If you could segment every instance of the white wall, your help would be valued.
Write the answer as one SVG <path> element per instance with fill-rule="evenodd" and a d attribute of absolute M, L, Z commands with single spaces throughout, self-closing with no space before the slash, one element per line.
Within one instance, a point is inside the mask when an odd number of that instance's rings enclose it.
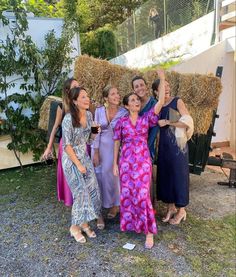
<path fill-rule="evenodd" d="M 32 39 L 36 44 L 39 48 L 45 47 L 44 46 L 44 38 L 47 33 L 52 30 L 54 30 L 57 37 L 61 37 L 62 28 L 64 21 L 63 19 L 59 18 L 49 18 L 39 17 L 29 16 L 27 17 L 28 25 L 28 30 L 26 33 L 32 37 Z M 4 40 L 9 32 L 10 31 L 8 26 L 3 26 L 1 20 L 0 22 L 0 37 L 3 41 Z M 75 49 L 75 54 L 79 55 L 81 51 L 80 50 L 79 38 L 75 36 L 72 43 Z M 14 16 L 7 16 L 7 14 L 5 14 L 9 21 L 9 26 L 14 26 L 15 18 Z"/>
<path fill-rule="evenodd" d="M 235 133 L 235 120 L 233 120 L 233 116 L 232 111 L 235 106 L 233 99 L 235 96 L 235 87 L 234 83 L 235 77 L 235 73 L 234 52 L 225 52 L 228 48 L 228 41 L 226 40 L 214 46 L 213 46 L 206 51 L 186 61 L 181 64 L 175 66 L 170 70 L 174 70 L 180 73 L 193 73 L 206 74 L 211 73 L 215 74 L 217 66 L 223 66 L 222 82 L 223 90 L 220 98 L 217 112 L 220 117 L 216 120 L 215 124 L 215 128 L 216 136 L 212 138 L 212 142 L 223 142 L 230 141 L 232 145 L 235 139 L 231 138 L 231 134 L 234 129 Z M 232 126 L 234 127 L 232 131 Z"/>
<path fill-rule="evenodd" d="M 165 36 L 145 44 L 113 59 L 109 61 L 112 63 L 121 65 L 133 68 L 141 68 L 162 62 L 172 59 L 180 57 L 184 60 L 197 54 L 209 48 L 211 44 L 211 40 L 214 28 L 213 24 L 214 20 L 214 11 L 197 20 Z"/>

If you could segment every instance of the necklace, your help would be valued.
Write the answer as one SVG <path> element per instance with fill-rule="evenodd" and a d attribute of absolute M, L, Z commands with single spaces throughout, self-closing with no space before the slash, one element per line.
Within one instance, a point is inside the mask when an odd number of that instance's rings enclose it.
<path fill-rule="evenodd" d="M 105 108 L 106 115 L 108 123 L 109 125 L 117 113 L 118 109 L 118 108 L 114 111 L 116 112 L 111 113 L 111 111 L 110 113 L 108 108 Z"/>

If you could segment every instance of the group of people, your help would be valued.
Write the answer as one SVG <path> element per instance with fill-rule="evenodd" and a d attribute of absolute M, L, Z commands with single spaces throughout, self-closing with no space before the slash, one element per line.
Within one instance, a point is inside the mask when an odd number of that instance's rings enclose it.
<path fill-rule="evenodd" d="M 116 87 L 109 85 L 104 88 L 103 93 L 104 105 L 97 107 L 93 115 L 90 111 L 90 100 L 86 91 L 75 79 L 68 79 L 65 83 L 63 91 L 63 105 L 58 107 L 55 123 L 50 136 L 48 146 L 43 155 L 45 159 L 51 154 L 54 139 L 57 128 L 62 124 L 62 138 L 59 146 L 57 178 L 57 185 L 58 199 L 68 206 L 72 206 L 72 219 L 70 232 L 77 242 L 86 243 L 86 237 L 95 238 L 96 234 L 89 225 L 92 220 L 97 219 L 97 229 L 105 229 L 105 223 L 102 213 L 102 207 L 109 209 L 107 216 L 110 219 L 115 218 L 120 212 L 120 225 L 121 231 L 133 231 L 146 234 L 145 247 L 151 249 L 154 244 L 154 236 L 157 232 L 155 214 L 150 195 L 150 190 L 152 179 L 152 167 L 156 154 L 156 144 L 158 140 L 157 171 L 157 178 L 156 182 L 157 190 L 157 200 L 161 200 L 168 205 L 167 212 L 162 221 L 177 224 L 186 219 L 186 208 L 189 200 L 189 180 L 187 140 L 191 137 L 193 130 L 193 122 L 183 101 L 177 97 L 171 97 L 169 85 L 162 70 L 158 70 L 158 79 L 152 84 L 153 96 L 150 96 L 145 79 L 140 76 L 135 76 L 132 81 L 133 91 L 123 98 L 123 106 L 120 106 L 121 99 Z M 180 114 L 180 119 L 176 122 L 170 121 L 170 107 Z M 95 122 L 99 126 L 97 135 L 91 132 L 91 127 Z"/>

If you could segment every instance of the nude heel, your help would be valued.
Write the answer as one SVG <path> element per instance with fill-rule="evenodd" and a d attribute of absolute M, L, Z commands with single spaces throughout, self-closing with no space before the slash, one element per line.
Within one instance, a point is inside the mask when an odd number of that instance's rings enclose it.
<path fill-rule="evenodd" d="M 73 236 L 77 243 L 78 242 L 82 244 L 86 242 L 86 239 L 82 234 L 81 230 L 76 230 L 70 229 L 70 235 L 72 238 Z"/>
<path fill-rule="evenodd" d="M 185 210 L 184 213 L 180 216 L 178 218 L 178 215 L 173 218 L 169 220 L 169 223 L 172 225 L 177 225 L 181 223 L 181 221 L 185 221 L 186 219 L 187 214 Z"/>

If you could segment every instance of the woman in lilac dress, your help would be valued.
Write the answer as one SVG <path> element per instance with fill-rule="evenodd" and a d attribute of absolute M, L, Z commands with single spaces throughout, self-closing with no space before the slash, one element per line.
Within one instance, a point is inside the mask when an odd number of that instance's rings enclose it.
<path fill-rule="evenodd" d="M 65 81 L 63 89 L 63 105 L 58 105 L 57 109 L 55 122 L 51 132 L 48 144 L 46 149 L 42 157 L 46 159 L 51 156 L 52 156 L 52 149 L 55 137 L 58 127 L 60 127 L 64 116 L 67 111 L 68 111 L 68 99 L 69 93 L 71 89 L 79 86 L 79 85 L 76 79 L 72 78 L 70 78 Z M 72 194 L 65 178 L 63 171 L 61 157 L 62 159 L 62 140 L 61 138 L 59 145 L 58 154 L 57 175 L 57 193 L 58 199 L 59 201 L 63 201 L 66 206 L 72 206 L 73 202 L 73 199 Z"/>
<path fill-rule="evenodd" d="M 145 248 L 152 248 L 154 244 L 154 240 L 153 235 L 157 233 L 157 228 L 153 209 L 150 197 L 150 188 L 152 169 L 152 163 L 147 141 L 149 128 L 157 124 L 158 120 L 158 115 L 164 103 L 164 85 L 165 79 L 163 71 L 159 70 L 158 73 L 161 80 L 159 101 L 157 103 L 152 109 L 140 116 L 138 115 L 141 108 L 141 102 L 139 97 L 137 94 L 131 93 L 123 98 L 123 103 L 125 107 L 129 112 L 130 114 L 118 120 L 114 130 L 114 138 L 115 142 L 114 149 L 114 154 L 113 171 L 115 176 L 120 176 L 121 187 L 120 204 L 120 226 L 122 231 L 134 231 L 138 233 L 144 232 L 146 236 Z M 119 163 L 119 168 L 118 165 L 118 155 L 121 144 Z"/>
<path fill-rule="evenodd" d="M 95 111 L 95 122 L 99 123 L 101 127 L 101 133 L 96 137 L 94 142 L 92 146 L 93 150 L 93 161 L 95 168 L 96 174 L 100 188 L 101 192 L 102 200 L 102 207 L 110 209 L 108 213 L 108 218 L 114 218 L 117 214 L 119 210 L 120 200 L 120 189 L 119 178 L 113 174 L 113 150 L 114 152 L 113 130 L 118 119 L 122 117 L 127 114 L 127 110 L 119 106 L 120 102 L 120 96 L 116 88 L 109 85 L 104 88 L 103 93 L 103 97 L 105 101 L 104 106 L 98 107 Z M 104 222 L 100 218 L 97 224 L 100 229 L 104 229 Z"/>

